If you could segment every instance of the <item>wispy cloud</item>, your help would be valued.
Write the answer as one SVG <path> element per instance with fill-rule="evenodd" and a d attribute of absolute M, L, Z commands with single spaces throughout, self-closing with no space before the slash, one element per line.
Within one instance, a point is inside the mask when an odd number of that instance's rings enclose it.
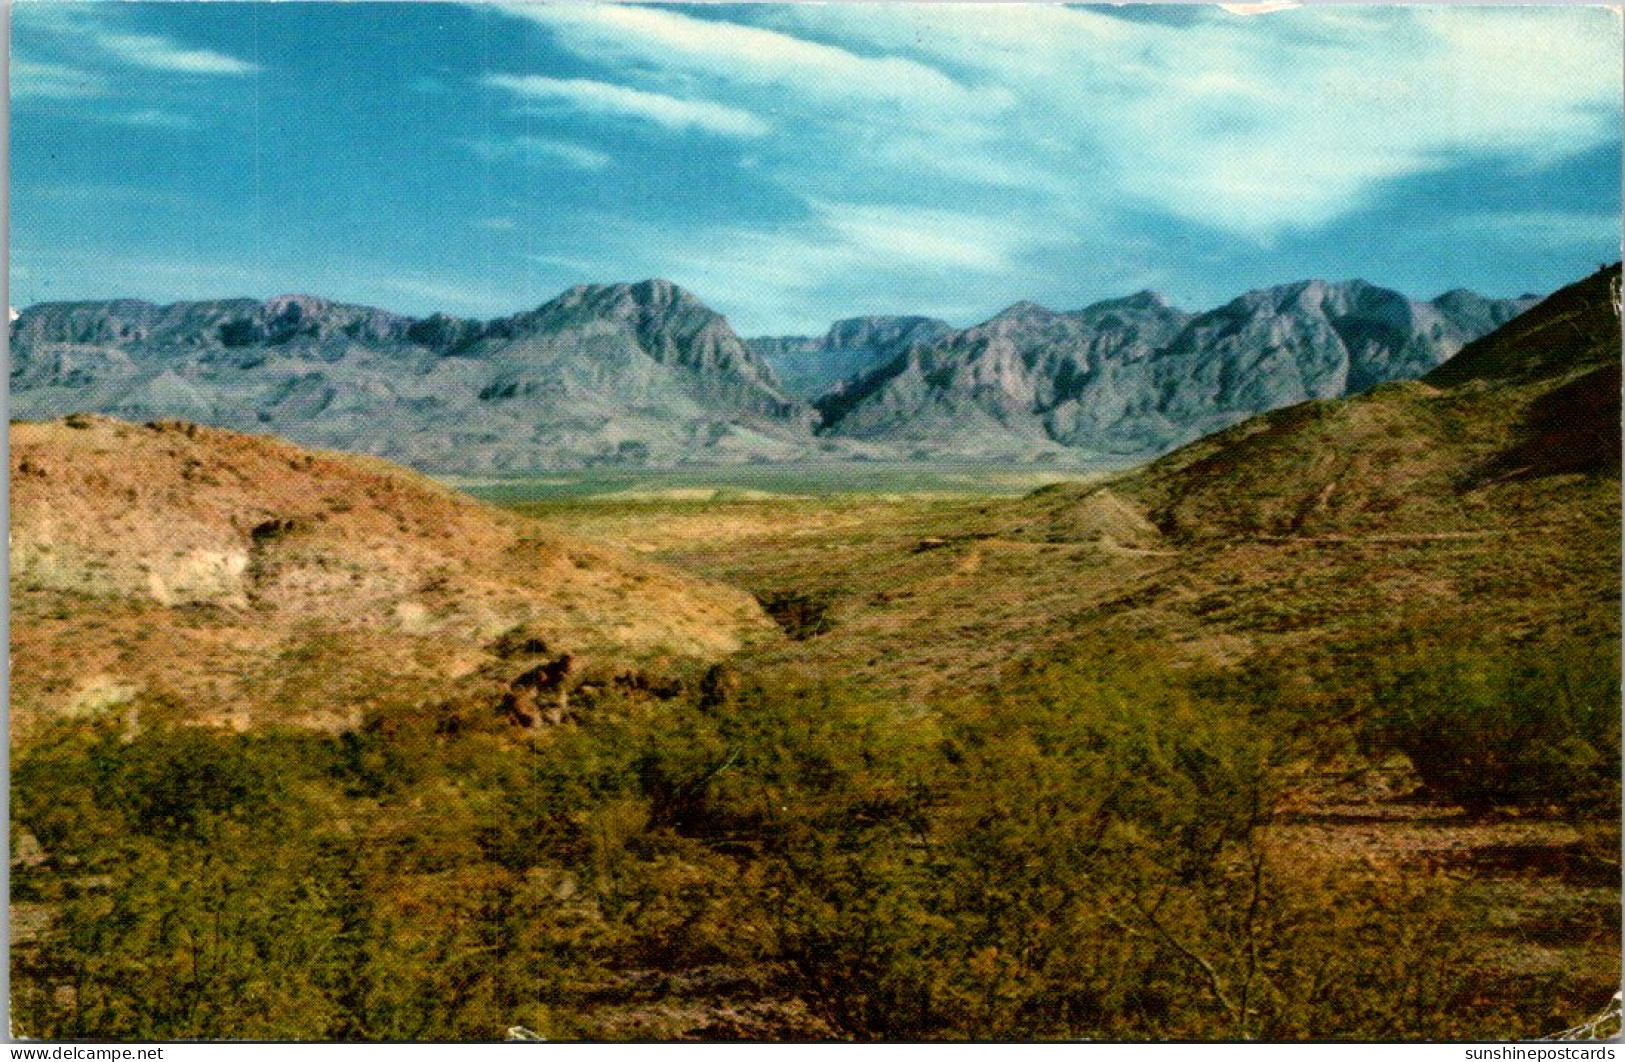
<path fill-rule="evenodd" d="M 205 75 L 243 75 L 259 71 L 258 66 L 219 52 L 185 47 L 168 37 L 154 34 L 137 34 L 102 31 L 95 35 L 96 43 L 105 51 L 126 62 L 141 67 L 175 73 Z"/>
<path fill-rule="evenodd" d="M 568 48 L 610 62 L 648 64 L 739 84 L 776 87 L 801 95 L 837 98 L 902 101 L 942 108 L 997 106 L 1009 102 L 1009 95 L 996 87 L 980 91 L 961 84 L 937 68 L 915 60 L 893 56 L 872 57 L 827 44 L 768 29 L 719 20 L 702 19 L 659 8 L 613 4 L 503 4 L 501 10 L 549 28 Z"/>
<path fill-rule="evenodd" d="M 954 65 L 962 78 L 1002 85 L 1020 102 L 1010 117 L 978 123 L 981 139 L 903 136 L 891 150 L 951 172 L 954 153 L 968 155 L 971 167 L 1003 164 L 1028 170 L 1035 185 L 1070 184 L 1069 201 L 1139 205 L 1263 240 L 1282 230 L 1322 225 L 1358 205 L 1362 195 L 1385 181 L 1435 168 L 1464 151 L 1497 152 L 1541 163 L 1618 136 L 1621 35 L 1618 14 L 1597 9 L 1443 9 L 1299 10 L 1246 19 L 1207 8 L 1186 24 L 1126 20 L 1102 11 L 1037 5 L 943 5 L 926 12 L 912 5 L 866 5 L 838 22 L 840 40 Z M 773 13 L 785 26 L 831 27 L 816 9 L 788 4 Z"/>
<path fill-rule="evenodd" d="M 109 120 L 125 125 L 140 128 L 181 131 L 198 128 L 197 120 L 188 115 L 157 108 L 149 108 L 135 111 L 116 113 L 109 116 Z"/>
<path fill-rule="evenodd" d="M 588 113 L 645 120 L 673 130 L 700 130 L 721 135 L 751 137 L 766 135 L 770 128 L 767 123 L 745 110 L 707 101 L 680 98 L 609 83 L 584 79 L 561 79 L 538 75 L 490 75 L 485 83 L 530 101 L 553 104 Z"/>
<path fill-rule="evenodd" d="M 511 232 L 518 228 L 518 221 L 512 217 L 502 216 L 476 218 L 470 223 L 474 228 L 495 232 Z"/>
<path fill-rule="evenodd" d="M 96 74 L 63 64 L 38 62 L 14 58 L 10 66 L 10 86 L 13 99 L 34 98 L 72 100 L 99 96 L 106 93 L 106 85 Z"/>
<path fill-rule="evenodd" d="M 506 140 L 486 139 L 468 142 L 468 147 L 476 156 L 486 160 L 517 159 L 534 164 L 559 163 L 587 171 L 602 170 L 613 161 L 609 154 L 573 142 L 532 136 L 518 136 Z"/>
<path fill-rule="evenodd" d="M 848 246 L 861 253 L 883 255 L 898 261 L 924 262 L 954 268 L 997 272 L 1010 269 L 1009 253 L 1026 239 L 1016 226 L 978 215 L 952 211 L 863 204 L 817 203 L 822 222 Z"/>
<path fill-rule="evenodd" d="M 40 47 L 50 61 L 40 61 L 16 51 L 9 69 L 12 98 L 72 100 L 113 95 L 119 68 L 135 68 L 175 74 L 209 76 L 241 76 L 259 71 L 259 66 L 219 51 L 191 47 L 165 34 L 128 32 L 114 5 L 29 3 L 14 8 L 14 32 L 28 35 L 32 47 Z M 153 120 L 156 110 L 125 112 L 126 124 L 171 124 Z"/>

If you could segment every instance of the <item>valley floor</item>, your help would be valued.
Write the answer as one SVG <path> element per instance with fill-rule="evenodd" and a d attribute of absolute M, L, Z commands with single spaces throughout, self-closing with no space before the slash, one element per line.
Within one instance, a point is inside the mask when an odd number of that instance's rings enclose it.
<path fill-rule="evenodd" d="M 1607 567 L 1578 577 L 1601 591 L 1591 600 L 1555 593 L 1546 579 L 1567 562 L 1566 546 L 1608 534 L 1582 512 L 1554 507 L 1544 522 L 1471 531 L 1265 536 L 1182 548 L 1164 540 L 1126 505 L 1112 504 L 1075 516 L 1077 496 L 1094 489 L 1084 480 L 1050 505 L 1041 494 L 1014 507 L 996 497 L 808 492 L 775 497 L 607 496 L 509 502 L 515 509 L 571 534 L 624 546 L 691 572 L 746 588 L 769 606 L 790 637 L 754 650 L 737 665 L 784 689 L 839 687 L 851 696 L 880 700 L 934 735 L 926 719 L 944 702 L 991 695 L 1036 660 L 1058 653 L 1088 661 L 1132 656 L 1187 675 L 1248 672 L 1290 706 L 1283 717 L 1302 740 L 1266 832 L 1266 844 L 1282 864 L 1419 889 L 1446 882 L 1486 917 L 1465 935 L 1480 1001 L 1531 992 L 1549 1001 L 1544 1012 L 1524 1014 L 1523 1036 L 1579 1021 L 1583 1010 L 1602 1008 L 1617 983 L 1620 953 L 1619 824 L 1612 814 L 1533 809 L 1471 813 L 1423 784 L 1406 757 L 1370 748 L 1357 732 L 1371 709 L 1369 680 L 1405 655 L 1437 650 L 1441 633 L 1459 623 L 1455 644 L 1494 629 L 1489 641 L 1565 638 L 1606 647 L 1614 640 Z"/>

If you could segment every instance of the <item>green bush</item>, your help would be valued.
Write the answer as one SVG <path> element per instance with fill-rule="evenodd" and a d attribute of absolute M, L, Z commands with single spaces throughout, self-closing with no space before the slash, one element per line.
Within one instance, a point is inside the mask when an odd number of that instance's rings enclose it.
<path fill-rule="evenodd" d="M 705 977 L 747 986 L 753 1000 L 793 1000 L 827 1034 L 847 1039 L 1145 1039 L 1458 1038 L 1531 1032 L 1501 995 L 1486 1003 L 1468 944 L 1478 923 L 1448 880 L 1365 879 L 1272 847 L 1281 765 L 1305 754 L 1278 725 L 1302 691 L 1255 678 L 1175 672 L 1155 661 L 1094 651 L 1086 658 L 1041 660 L 1010 674 L 998 690 L 921 708 L 832 688 L 764 690 L 746 680 L 663 700 L 609 691 L 575 721 L 539 732 L 493 728 L 494 706 L 452 705 L 381 715 L 346 736 L 70 723 L 35 735 L 16 755 L 13 824 L 36 834 L 49 859 L 18 872 L 27 901 L 50 909 L 50 929 L 13 950 L 13 1011 L 19 1033 L 38 1037 L 143 1038 L 491 1039 L 520 1024 L 553 1038 L 646 1035 L 616 1017 L 718 1007 Z M 1379 684 L 1392 740 L 1412 740 L 1425 775 L 1458 737 L 1420 709 L 1446 702 L 1475 722 L 1565 689 L 1555 716 L 1520 711 L 1519 753 L 1579 794 L 1610 761 L 1602 708 L 1587 716 L 1607 667 L 1480 656 L 1443 666 L 1420 656 Z"/>
<path fill-rule="evenodd" d="M 1376 688 L 1376 736 L 1382 744 L 1405 753 L 1430 791 L 1478 813 L 1500 806 L 1552 806 L 1577 809 L 1611 810 L 1619 808 L 1620 700 L 1617 661 L 1613 654 L 1586 647 L 1562 647 L 1540 651 L 1448 650 L 1433 656 L 1418 656 L 1396 667 Z"/>

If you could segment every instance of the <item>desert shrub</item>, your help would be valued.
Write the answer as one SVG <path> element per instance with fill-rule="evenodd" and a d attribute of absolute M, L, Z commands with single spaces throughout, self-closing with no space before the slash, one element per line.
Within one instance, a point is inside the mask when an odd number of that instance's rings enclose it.
<path fill-rule="evenodd" d="M 1344 692 L 1263 678 L 1169 669 L 1154 659 L 1093 648 L 1015 668 L 995 690 L 919 706 L 836 686 L 769 690 L 740 675 L 665 698 L 609 688 L 573 721 L 537 732 L 504 729 L 476 702 L 377 714 L 355 732 L 336 736 L 153 726 L 133 736 L 117 721 L 42 729 L 17 751 L 13 822 L 38 836 L 50 859 L 26 871 L 29 902 L 50 907 L 51 929 L 13 952 L 16 1028 L 34 1036 L 489 1039 L 518 1024 L 552 1037 L 633 1035 L 605 1013 L 666 1005 L 699 970 L 804 1004 L 833 1035 L 854 1039 L 1375 1039 L 1518 1035 L 1533 1031 L 1472 981 L 1475 913 L 1446 879 L 1414 881 L 1303 865 L 1303 852 L 1275 848 L 1273 811 L 1284 768 L 1306 749 L 1281 724 L 1306 697 L 1317 720 L 1339 713 Z M 1527 700 L 1564 676 L 1578 701 L 1596 682 L 1573 660 L 1531 679 L 1514 658 L 1474 683 Z M 1458 696 L 1466 679 L 1420 655 L 1379 684 L 1394 711 L 1429 680 Z"/>
<path fill-rule="evenodd" d="M 324 991 L 327 943 L 333 929 L 318 882 L 312 879 L 298 842 L 269 843 L 239 823 L 221 822 L 209 842 L 139 840 L 101 881 L 83 883 L 57 906 L 52 931 L 41 946 L 14 956 L 14 975 L 27 989 L 17 995 L 18 1030 L 49 1038 L 181 1039 L 200 1038 L 305 1038 L 320 1035 L 328 1009 Z"/>
<path fill-rule="evenodd" d="M 826 593 L 813 593 L 797 590 L 779 590 L 760 594 L 759 599 L 764 610 L 794 640 L 806 640 L 828 632 L 834 625 L 829 613 L 834 596 Z"/>
<path fill-rule="evenodd" d="M 1618 807 L 1620 758 L 1619 728 L 1620 708 L 1617 662 L 1613 654 L 1580 645 L 1542 649 L 1489 651 L 1454 649 L 1401 662 L 1377 685 L 1374 736 L 1377 742 L 1405 753 L 1430 791 L 1478 813 L 1499 806 L 1555 806 L 1569 808 L 1613 809 Z"/>
<path fill-rule="evenodd" d="M 997 694 L 942 707 L 935 741 L 922 745 L 916 724 L 899 720 L 889 730 L 905 740 L 890 741 L 884 716 L 870 716 L 870 741 L 834 743 L 821 774 L 784 777 L 770 810 L 770 892 L 780 956 L 795 973 L 801 990 L 833 1027 L 860 1039 L 1003 1038 L 1130 1035 L 1136 1009 L 1193 1011 L 1201 1027 L 1222 1027 L 1200 975 L 1159 940 L 1141 912 L 1165 905 L 1172 893 L 1210 892 L 1237 848 L 1253 842 L 1268 808 L 1267 747 L 1253 732 L 1205 709 L 1174 685 L 1131 665 L 1099 670 L 1062 663 L 1038 665 L 1016 676 Z"/>
<path fill-rule="evenodd" d="M 24 752 L 15 756 L 11 772 L 11 815 L 13 832 L 22 827 L 32 831 L 47 853 L 78 850 L 88 854 L 112 852 L 127 832 L 121 814 L 97 800 L 101 790 L 99 774 L 91 759 L 91 750 L 105 738 L 95 729 L 58 723 L 37 734 Z"/>
<path fill-rule="evenodd" d="M 133 830 L 146 835 L 194 834 L 214 819 L 262 815 L 272 802 L 272 791 L 278 782 L 251 753 L 241 737 L 214 734 L 197 727 L 165 727 L 144 731 L 126 745 L 113 746 L 104 742 L 97 750 L 103 797 L 124 811 Z"/>

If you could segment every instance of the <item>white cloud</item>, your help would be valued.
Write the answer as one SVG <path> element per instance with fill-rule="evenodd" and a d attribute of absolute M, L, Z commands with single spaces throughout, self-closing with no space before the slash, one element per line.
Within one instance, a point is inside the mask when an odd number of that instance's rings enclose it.
<path fill-rule="evenodd" d="M 1008 94 L 997 88 L 985 91 L 966 87 L 933 66 L 896 56 L 872 57 L 776 31 L 719 20 L 701 19 L 658 8 L 617 4 L 516 4 L 500 6 L 508 13 L 547 27 L 570 49 L 613 63 L 635 63 L 711 77 L 727 83 L 783 88 L 802 96 L 897 101 L 939 109 L 1000 106 L 1009 101 Z"/>
<path fill-rule="evenodd" d="M 1098 11 L 1040 5 L 870 5 L 851 9 L 836 23 L 814 5 L 786 5 L 773 11 L 784 26 L 817 26 L 864 50 L 906 54 L 956 69 L 959 80 L 998 84 L 1018 101 L 1007 114 L 937 124 L 926 111 L 898 122 L 883 155 L 992 185 L 1057 190 L 1057 204 L 1112 211 L 1128 204 L 1159 210 L 1261 240 L 1288 229 L 1320 226 L 1358 205 L 1360 198 L 1385 180 L 1440 168 L 1472 151 L 1517 157 L 1537 166 L 1618 136 L 1622 44 L 1619 18 L 1605 9 L 1393 7 L 1358 11 L 1301 9 L 1242 19 L 1211 9 L 1193 25 L 1124 20 Z M 1008 179 L 1026 170 L 1025 183 Z"/>
<path fill-rule="evenodd" d="M 191 116 L 156 108 L 111 115 L 110 120 L 132 127 L 173 130 L 187 130 L 196 128 L 197 122 Z"/>
<path fill-rule="evenodd" d="M 91 51 L 122 64 L 173 73 L 204 75 L 244 75 L 254 73 L 260 69 L 257 65 L 217 51 L 190 47 L 168 36 L 158 34 L 129 32 L 115 23 L 121 16 L 114 14 L 122 5 L 106 5 L 35 2 L 14 6 L 15 28 L 33 35 L 43 34 L 72 49 L 76 57 Z M 14 85 L 17 66 L 13 63 Z"/>
<path fill-rule="evenodd" d="M 1514 154 L 1532 163 L 1550 162 L 1600 141 L 1610 130 L 1599 109 L 1619 106 L 1620 39 L 1611 17 L 1580 33 L 1572 20 L 1548 11 L 1394 11 L 1388 32 L 1318 22 L 1310 11 L 1272 18 L 1302 19 L 1319 33 L 1308 40 L 1283 39 L 1270 51 L 1256 47 L 1271 18 L 1215 28 L 1193 41 L 1173 37 L 1156 43 L 1168 69 L 1198 69 L 1229 84 L 1174 79 L 1140 89 L 1118 112 L 1128 128 L 1156 129 L 1159 136 L 1130 141 L 1127 128 L 1112 129 L 1127 180 L 1177 214 L 1237 231 L 1263 234 L 1289 227 L 1311 227 L 1336 217 L 1381 181 L 1437 168 L 1470 151 Z"/>
<path fill-rule="evenodd" d="M 1230 3 L 1218 5 L 1227 13 L 1244 16 L 1265 15 L 1285 10 L 1293 9 L 1302 6 L 1295 0 L 1262 0 L 1262 2 L 1250 3 Z"/>
<path fill-rule="evenodd" d="M 66 65 L 31 61 L 17 58 L 10 65 L 10 88 L 13 99 L 39 98 L 44 99 L 79 99 L 99 96 L 105 93 L 106 87 L 97 75 Z"/>
<path fill-rule="evenodd" d="M 488 139 L 470 142 L 468 148 L 479 157 L 488 160 L 517 158 L 534 164 L 561 163 L 583 170 L 594 171 L 605 169 L 613 160 L 609 154 L 573 142 L 530 136 L 519 136 L 504 140 Z"/>
<path fill-rule="evenodd" d="M 256 72 L 260 68 L 255 65 L 215 51 L 188 48 L 160 35 L 119 33 L 103 31 L 96 34 L 96 41 L 101 48 L 125 62 L 145 68 L 177 73 L 207 75 L 242 75 Z"/>
<path fill-rule="evenodd" d="M 584 79 L 560 79 L 537 75 L 520 76 L 492 75 L 484 79 L 487 84 L 528 100 L 563 105 L 584 112 L 645 120 L 673 130 L 695 129 L 722 135 L 749 137 L 762 136 L 770 130 L 769 125 L 748 111 L 707 101 L 678 98 L 619 85 Z"/>
<path fill-rule="evenodd" d="M 952 211 L 855 204 L 817 203 L 823 223 L 849 247 L 858 252 L 899 261 L 922 262 L 962 269 L 999 272 L 1010 268 L 1009 252 L 1027 240 L 1008 223 Z"/>

